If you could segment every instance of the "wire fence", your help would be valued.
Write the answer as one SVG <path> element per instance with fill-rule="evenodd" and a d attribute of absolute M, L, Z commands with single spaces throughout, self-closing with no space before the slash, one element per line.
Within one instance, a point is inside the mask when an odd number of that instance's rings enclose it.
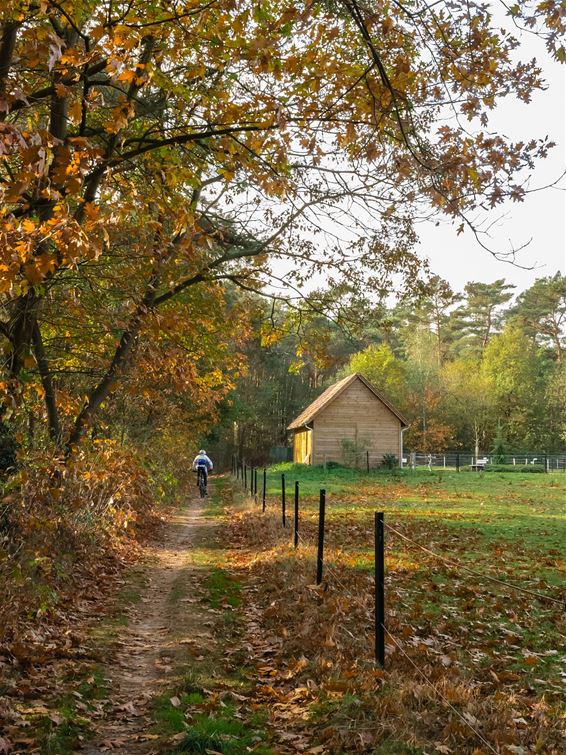
<path fill-rule="evenodd" d="M 403 657 L 417 674 L 442 702 L 490 752 L 497 753 L 498 749 L 488 741 L 478 728 L 480 722 L 464 715 L 442 694 L 438 687 L 406 651 L 401 640 L 394 635 L 387 623 L 384 607 L 385 588 L 383 579 L 385 551 L 384 530 L 453 569 L 471 575 L 477 580 L 491 582 L 508 591 L 515 591 L 547 604 L 559 606 L 561 611 L 566 610 L 566 595 L 552 595 L 536 591 L 529 588 L 471 568 L 451 556 L 438 553 L 402 532 L 383 520 L 383 513 L 375 513 L 375 611 L 375 656 L 378 663 L 385 666 L 385 637 Z M 310 542 L 303 537 L 299 528 L 300 505 L 300 483 L 294 480 L 293 509 L 293 543 L 296 549 L 299 544 L 311 548 L 316 546 L 316 583 L 321 584 L 323 580 L 323 572 L 330 576 L 346 597 L 365 611 L 367 607 L 367 600 L 363 603 L 359 595 L 354 595 L 348 588 L 339 574 L 324 558 L 326 491 L 320 490 L 317 542 Z M 261 491 L 258 491 L 258 469 L 247 469 L 245 464 L 234 458 L 232 466 L 233 478 L 240 482 L 256 503 L 261 501 L 262 511 L 267 511 L 267 475 L 264 467 L 261 476 Z M 281 474 L 281 524 L 286 527 L 288 514 L 287 508 L 288 501 L 285 475 Z"/>
<path fill-rule="evenodd" d="M 490 471 L 566 473 L 566 453 L 522 452 L 499 454 L 490 453 L 486 454 L 467 451 L 425 452 L 416 451 L 404 454 L 400 461 L 400 467 L 414 470 L 425 469 L 432 471 Z"/>

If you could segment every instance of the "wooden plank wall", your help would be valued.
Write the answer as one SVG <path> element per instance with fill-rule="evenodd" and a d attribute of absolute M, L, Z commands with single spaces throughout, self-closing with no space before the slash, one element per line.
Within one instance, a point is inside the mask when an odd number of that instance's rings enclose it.
<path fill-rule="evenodd" d="M 394 453 L 399 460 L 401 448 L 401 422 L 359 379 L 349 386 L 325 409 L 318 414 L 314 423 L 314 464 L 322 464 L 325 460 L 344 463 L 342 439 L 357 440 L 360 446 L 364 440 L 369 441 L 370 466 L 380 465 L 384 453 Z M 360 465 L 364 466 L 366 462 L 364 452 Z"/>
<path fill-rule="evenodd" d="M 312 463 L 312 430 L 303 429 L 294 432 L 293 447 L 293 459 L 294 463 Z"/>

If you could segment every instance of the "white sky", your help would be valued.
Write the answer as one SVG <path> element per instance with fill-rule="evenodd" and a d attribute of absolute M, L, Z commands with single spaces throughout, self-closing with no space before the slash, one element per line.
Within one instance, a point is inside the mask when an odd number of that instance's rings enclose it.
<path fill-rule="evenodd" d="M 429 259 L 432 271 L 450 282 L 453 288 L 460 291 L 469 280 L 490 282 L 498 278 L 505 278 L 522 290 L 530 286 L 535 278 L 566 271 L 566 182 L 562 179 L 561 188 L 551 188 L 528 195 L 523 203 L 511 203 L 493 212 L 492 219 L 506 215 L 491 231 L 490 248 L 503 251 L 518 247 L 532 239 L 531 243 L 516 258 L 519 264 L 533 269 L 525 270 L 495 259 L 479 246 L 468 229 L 460 236 L 455 235 L 457 226 L 422 224 L 419 228 L 421 254 Z M 506 101 L 497 108 L 490 127 L 515 140 L 528 140 L 548 135 L 557 145 L 546 160 L 539 162 L 529 188 L 541 187 L 556 181 L 566 166 L 566 67 L 551 61 L 541 41 L 531 35 L 515 32 L 521 42 L 520 55 L 526 61 L 536 56 L 545 73 L 548 89 L 537 94 L 530 104 Z"/>
<path fill-rule="evenodd" d="M 447 280 L 455 291 L 462 291 L 468 281 L 492 282 L 501 277 L 516 286 L 516 295 L 533 284 L 535 279 L 552 275 L 559 271 L 566 275 L 566 180 L 562 179 L 558 187 L 541 189 L 556 182 L 566 168 L 566 66 L 553 62 L 542 39 L 514 28 L 513 33 L 520 43 L 515 56 L 527 62 L 535 58 L 542 69 L 547 83 L 547 90 L 536 93 L 529 104 L 509 98 L 500 102 L 491 115 L 488 130 L 503 134 L 513 141 L 526 141 L 547 137 L 557 144 L 550 152 L 548 157 L 537 164 L 528 186 L 529 190 L 542 189 L 526 196 L 523 202 L 503 204 L 486 216 L 489 223 L 497 222 L 490 229 L 490 237 L 481 239 L 492 250 L 504 253 L 528 245 L 515 256 L 516 265 L 497 259 L 480 246 L 469 229 L 459 236 L 456 232 L 460 219 L 453 225 L 447 221 L 437 226 L 426 220 L 416 227 L 420 239 L 418 251 L 422 259 L 428 259 L 431 272 Z M 283 277 L 293 268 L 293 262 L 278 260 L 274 267 L 276 273 Z M 325 276 L 322 272 L 302 286 L 303 292 L 324 284 Z M 328 219 L 321 224 L 341 236 L 348 236 L 347 228 L 338 228 Z M 509 20 L 502 14 L 501 26 L 509 27 Z"/>

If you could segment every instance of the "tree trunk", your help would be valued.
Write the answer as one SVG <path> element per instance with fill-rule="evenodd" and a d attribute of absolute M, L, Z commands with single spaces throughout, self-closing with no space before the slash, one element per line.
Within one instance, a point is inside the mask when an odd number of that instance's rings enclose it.
<path fill-rule="evenodd" d="M 17 32 L 21 22 L 9 21 L 2 25 L 1 31 L 0 50 L 0 100 L 4 100 L 6 92 L 6 82 L 12 63 L 16 42 Z M 8 110 L 0 107 L 0 121 L 3 121 L 6 117 Z"/>
<path fill-rule="evenodd" d="M 14 301 L 7 329 L 12 349 L 8 360 L 7 367 L 8 374 L 11 379 L 17 379 L 24 365 L 25 358 L 29 355 L 36 321 L 36 315 L 38 300 L 33 290 L 29 290 L 26 294 L 19 297 Z"/>
<path fill-rule="evenodd" d="M 478 423 L 474 421 L 474 453 L 476 462 L 479 455 L 480 432 L 479 430 Z"/>
<path fill-rule="evenodd" d="M 61 441 L 61 431 L 57 407 L 55 390 L 47 359 L 45 353 L 39 325 L 36 319 L 34 325 L 32 335 L 34 350 L 44 392 L 44 399 L 47 411 L 49 435 L 52 441 L 59 445 Z"/>

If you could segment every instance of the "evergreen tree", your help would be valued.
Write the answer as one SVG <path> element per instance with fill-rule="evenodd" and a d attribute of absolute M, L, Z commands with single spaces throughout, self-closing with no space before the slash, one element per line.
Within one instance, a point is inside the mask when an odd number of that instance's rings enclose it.
<path fill-rule="evenodd" d="M 539 279 L 528 289 L 518 296 L 515 307 L 510 312 L 516 317 L 527 334 L 536 342 L 551 349 L 557 362 L 562 363 L 566 334 L 566 277 L 559 272 L 553 276 Z"/>
<path fill-rule="evenodd" d="M 504 279 L 498 279 L 492 283 L 472 282 L 465 285 L 465 304 L 455 311 L 453 326 L 455 330 L 459 330 L 461 335 L 460 346 L 462 350 L 469 351 L 478 355 L 484 351 L 491 337 L 500 330 L 503 319 L 502 306 L 509 302 L 513 295 L 514 286 L 506 283 Z"/>
<path fill-rule="evenodd" d="M 505 464 L 506 443 L 504 430 L 501 422 L 498 422 L 497 428 L 492 447 L 490 451 L 492 455 L 494 464 Z"/>

